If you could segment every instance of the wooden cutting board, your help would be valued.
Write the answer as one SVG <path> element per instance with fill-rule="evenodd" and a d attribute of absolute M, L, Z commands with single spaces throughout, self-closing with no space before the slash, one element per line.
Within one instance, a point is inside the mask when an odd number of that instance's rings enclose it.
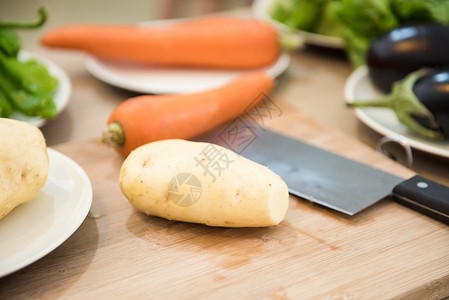
<path fill-rule="evenodd" d="M 119 169 L 124 159 L 112 150 L 93 139 L 54 147 L 80 164 L 89 176 L 93 186 L 93 202 L 90 215 L 73 235 L 53 252 L 31 265 L 0 280 L 0 299 L 131 299 L 135 297 L 142 299 L 360 299 L 439 299 L 449 295 L 449 227 L 406 208 L 387 198 L 353 217 L 348 217 L 292 196 L 286 220 L 277 226 L 266 228 L 215 228 L 202 225 L 177 222 L 144 215 L 134 210 L 120 192 L 118 181 Z M 413 175 L 411 171 L 395 163 L 357 141 L 318 123 L 300 111 L 281 103 L 283 115 L 271 120 L 268 127 L 405 177 Z"/>

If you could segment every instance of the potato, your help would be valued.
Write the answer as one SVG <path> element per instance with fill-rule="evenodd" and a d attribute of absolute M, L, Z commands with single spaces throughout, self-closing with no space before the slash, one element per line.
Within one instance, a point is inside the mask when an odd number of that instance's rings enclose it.
<path fill-rule="evenodd" d="M 41 131 L 35 126 L 25 122 L 11 119 L 0 118 L 0 135 L 1 139 L 0 156 L 0 219 L 2 218 L 19 205 L 36 197 L 43 187 L 46 181 L 48 175 L 49 161 L 45 139 Z"/>
<path fill-rule="evenodd" d="M 236 227 L 254 227 L 275 225 L 281 222 L 285 217 L 288 209 L 289 195 L 287 186 L 281 178 L 266 167 L 245 158 L 234 152 L 214 144 L 173 139 L 154 142 L 141 146 L 130 153 L 122 165 L 120 173 L 120 184 L 121 190 L 132 206 L 143 213 L 173 220 L 205 224 L 211 226 Z"/>

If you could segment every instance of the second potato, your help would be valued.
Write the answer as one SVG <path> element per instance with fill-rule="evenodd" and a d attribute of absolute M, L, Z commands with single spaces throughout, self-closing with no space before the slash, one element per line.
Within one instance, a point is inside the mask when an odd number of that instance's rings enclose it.
<path fill-rule="evenodd" d="M 136 209 L 146 214 L 173 220 L 205 224 L 211 226 L 238 227 L 255 227 L 276 225 L 284 219 L 288 210 L 289 196 L 287 185 L 279 176 L 266 167 L 245 158 L 230 150 L 214 144 L 175 139 L 153 142 L 142 146 L 133 151 L 123 163 L 120 174 L 120 186 L 124 195 Z"/>

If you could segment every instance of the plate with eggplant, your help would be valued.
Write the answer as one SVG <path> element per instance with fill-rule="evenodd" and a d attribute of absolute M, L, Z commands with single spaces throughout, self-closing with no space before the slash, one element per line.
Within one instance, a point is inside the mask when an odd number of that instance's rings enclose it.
<path fill-rule="evenodd" d="M 391 137 L 403 136 L 413 148 L 436 155 L 449 158 L 449 55 L 449 26 L 435 23 L 421 23 L 401 26 L 373 40 L 370 45 L 366 57 L 366 65 L 357 68 L 349 77 L 345 85 L 345 97 L 349 106 L 354 108 L 357 117 L 368 126 L 381 134 Z"/>

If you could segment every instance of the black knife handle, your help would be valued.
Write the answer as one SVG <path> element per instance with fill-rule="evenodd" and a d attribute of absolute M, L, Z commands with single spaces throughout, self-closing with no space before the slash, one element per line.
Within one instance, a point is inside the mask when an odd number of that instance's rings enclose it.
<path fill-rule="evenodd" d="M 444 223 L 449 224 L 449 187 L 417 175 L 397 185 L 393 190 L 393 195 L 398 202 L 406 206 Z"/>

